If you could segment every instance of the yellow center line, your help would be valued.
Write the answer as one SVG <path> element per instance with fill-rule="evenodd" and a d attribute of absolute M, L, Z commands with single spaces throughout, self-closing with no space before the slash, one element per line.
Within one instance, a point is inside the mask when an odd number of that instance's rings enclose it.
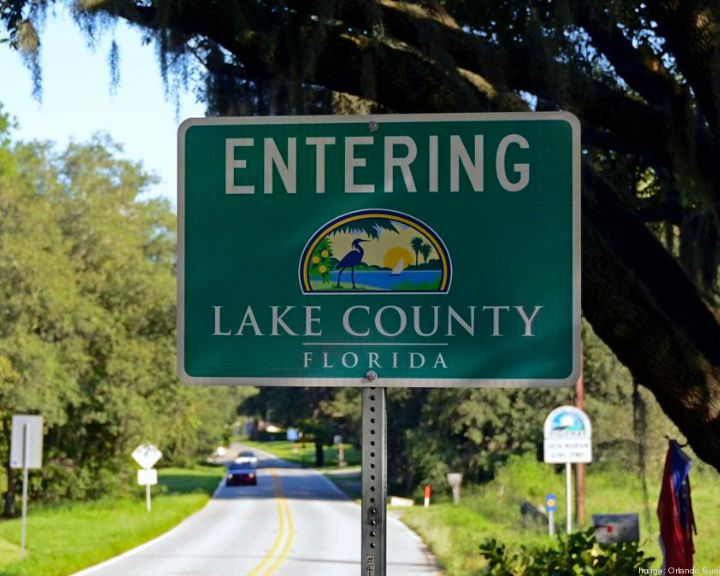
<path fill-rule="evenodd" d="M 270 470 L 272 478 L 273 488 L 278 515 L 278 531 L 271 547 L 260 562 L 248 573 L 248 576 L 269 576 L 275 572 L 284 561 L 293 545 L 295 534 L 294 524 L 290 510 L 286 500 L 283 495 L 281 485 L 275 469 Z"/>
<path fill-rule="evenodd" d="M 264 576 L 269 576 L 275 572 L 282 564 L 285 560 L 294 543 L 295 529 L 293 519 L 286 499 L 282 497 L 281 501 L 287 517 L 288 532 L 288 536 L 285 542 L 285 544 L 280 554 L 269 568 L 267 572 L 265 572 Z"/>

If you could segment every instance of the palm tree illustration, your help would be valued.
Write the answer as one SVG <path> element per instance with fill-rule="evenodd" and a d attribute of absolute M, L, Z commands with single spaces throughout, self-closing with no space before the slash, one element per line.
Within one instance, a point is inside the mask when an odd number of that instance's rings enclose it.
<path fill-rule="evenodd" d="M 421 254 L 422 254 L 424 259 L 424 263 L 427 263 L 428 259 L 429 256 L 432 249 L 431 245 L 428 243 L 423 243 L 419 250 Z"/>
<path fill-rule="evenodd" d="M 336 266 L 336 270 L 338 270 L 337 287 L 340 288 L 340 283 L 342 272 L 347 268 L 351 268 L 352 288 L 356 288 L 354 277 L 354 271 L 356 266 L 361 263 L 364 253 L 364 251 L 361 245 L 362 242 L 369 242 L 365 239 L 355 239 L 352 243 L 353 249 L 350 251 L 340 260 Z"/>
<path fill-rule="evenodd" d="M 341 232 L 345 232 L 350 234 L 357 235 L 365 234 L 370 239 L 375 240 L 379 239 L 381 234 L 386 231 L 398 233 L 395 223 L 389 218 L 372 218 L 368 217 L 360 220 L 345 223 L 337 227 L 331 234 L 336 234 Z"/>
<path fill-rule="evenodd" d="M 411 242 L 411 246 L 415 254 L 416 261 L 415 263 L 416 267 L 419 263 L 418 260 L 418 254 L 422 251 L 422 247 L 425 241 L 420 237 L 416 237 L 412 238 Z"/>

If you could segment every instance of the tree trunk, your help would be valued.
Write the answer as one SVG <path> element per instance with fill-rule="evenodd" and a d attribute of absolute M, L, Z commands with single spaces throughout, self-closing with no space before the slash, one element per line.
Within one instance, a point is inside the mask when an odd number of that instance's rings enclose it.
<path fill-rule="evenodd" d="M 582 253 L 583 311 L 597 333 L 610 347 L 638 381 L 652 391 L 664 411 L 687 438 L 697 455 L 720 471 L 720 348 L 720 325 L 704 304 L 692 282 L 652 234 L 628 211 L 624 209 L 612 190 L 587 169 L 584 173 L 582 233 Z"/>
<path fill-rule="evenodd" d="M 15 471 L 10 466 L 11 434 L 11 426 L 9 418 L 5 418 L 3 424 L 3 434 L 5 439 L 5 443 L 7 447 L 7 460 L 5 465 L 7 482 L 7 489 L 3 496 L 3 518 L 13 518 L 16 516 L 15 493 Z"/>
<path fill-rule="evenodd" d="M 13 477 L 8 474 L 8 490 L 3 495 L 3 517 L 8 519 L 15 518 L 16 516 L 15 494 L 12 481 Z M 10 468 L 6 466 L 6 471 L 10 474 Z"/>
<path fill-rule="evenodd" d="M 316 440 L 315 443 L 315 467 L 324 467 L 324 457 L 323 442 Z"/>

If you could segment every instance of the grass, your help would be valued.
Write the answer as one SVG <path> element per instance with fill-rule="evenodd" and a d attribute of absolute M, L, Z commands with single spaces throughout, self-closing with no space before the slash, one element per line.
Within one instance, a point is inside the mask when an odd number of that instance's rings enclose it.
<path fill-rule="evenodd" d="M 225 470 L 223 466 L 208 466 L 204 465 L 193 468 L 166 468 L 160 470 L 159 483 L 162 493 L 173 494 L 204 493 L 210 496 L 214 493 Z"/>
<path fill-rule="evenodd" d="M 0 522 L 0 574 L 4 576 L 36 575 L 49 576 L 60 576 L 69 574 L 112 557 L 164 533 L 189 515 L 203 507 L 216 487 L 223 473 L 223 467 L 203 466 L 191 469 L 168 468 L 159 470 L 159 485 L 153 488 L 152 513 L 146 511 L 143 488 L 138 487 L 138 496 L 119 499 L 106 499 L 84 503 L 71 503 L 53 506 L 29 505 L 27 524 L 27 552 L 24 560 L 20 560 L 21 521 L 17 519 Z"/>
<path fill-rule="evenodd" d="M 314 467 L 315 459 L 315 447 L 313 443 L 298 442 L 294 443 L 285 440 L 265 441 L 252 441 L 243 439 L 242 444 L 249 447 L 254 447 L 269 452 L 277 457 L 297 464 L 304 467 Z M 342 470 L 338 465 L 338 446 L 323 446 L 325 462 L 324 470 L 337 468 Z M 361 452 L 349 444 L 344 444 L 344 454 L 345 460 L 349 466 L 361 465 Z"/>
<path fill-rule="evenodd" d="M 460 505 L 454 506 L 445 495 L 428 508 L 416 507 L 405 510 L 401 518 L 423 538 L 443 566 L 447 576 L 471 576 L 480 573 L 484 563 L 477 553 L 479 544 L 490 537 L 511 545 L 546 546 L 553 541 L 547 534 L 547 526 L 523 525 L 519 511 L 519 503 L 525 499 L 536 505 L 542 504 L 547 493 L 557 494 L 559 502 L 555 520 L 564 532 L 565 520 L 563 513 L 565 497 L 564 470 L 556 473 L 554 467 L 536 461 L 530 457 L 512 459 L 491 483 L 464 490 Z M 655 509 L 659 495 L 661 471 L 657 470 L 648 476 L 650 524 L 648 526 L 640 478 L 628 471 L 601 469 L 590 464 L 586 470 L 586 518 L 590 526 L 592 513 L 637 513 L 640 519 L 641 547 L 648 555 L 656 558 L 655 567 L 661 567 L 661 555 L 657 541 L 658 525 Z M 695 567 L 720 568 L 720 518 L 717 512 L 720 502 L 720 474 L 706 468 L 691 472 L 692 495 L 698 533 L 695 537 Z"/>

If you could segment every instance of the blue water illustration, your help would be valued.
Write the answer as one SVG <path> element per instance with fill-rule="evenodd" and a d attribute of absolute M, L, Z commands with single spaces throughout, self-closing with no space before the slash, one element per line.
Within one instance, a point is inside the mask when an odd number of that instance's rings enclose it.
<path fill-rule="evenodd" d="M 428 284 L 436 285 L 440 281 L 442 272 L 439 270 L 422 270 L 404 271 L 399 274 L 393 275 L 391 271 L 387 270 L 355 271 L 355 283 L 376 289 L 391 290 L 399 286 L 412 290 L 413 288 Z M 342 280 L 343 283 L 350 281 L 350 270 L 343 271 Z M 338 270 L 330 271 L 330 277 L 333 282 L 337 282 Z"/>

